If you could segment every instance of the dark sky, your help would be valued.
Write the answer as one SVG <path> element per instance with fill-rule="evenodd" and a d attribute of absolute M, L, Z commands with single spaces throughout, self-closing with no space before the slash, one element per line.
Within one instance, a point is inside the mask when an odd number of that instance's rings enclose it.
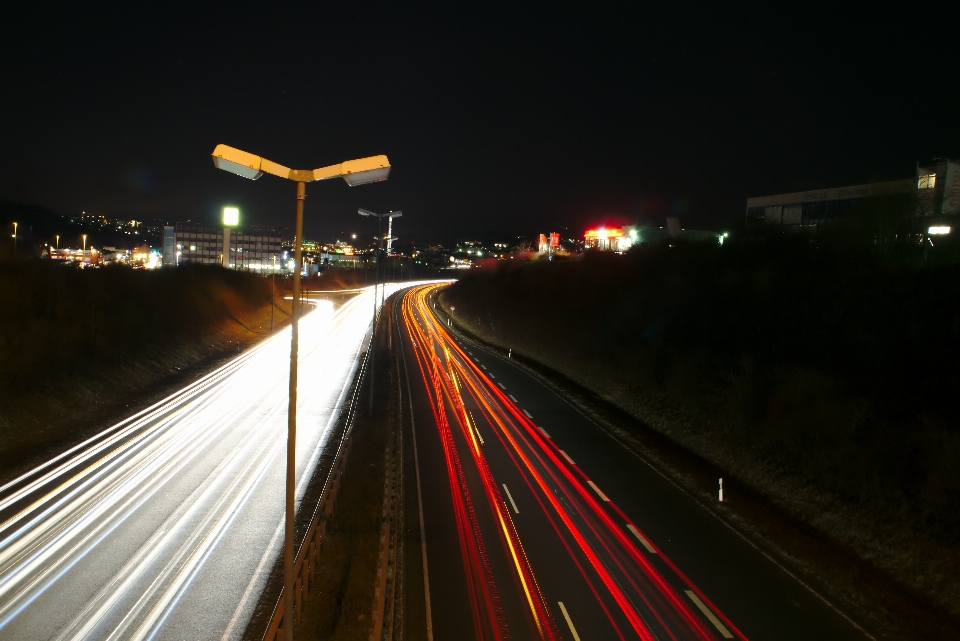
<path fill-rule="evenodd" d="M 571 236 L 598 222 L 656 222 L 675 214 L 687 228 L 723 229 L 741 215 L 748 196 L 913 176 L 916 162 L 960 154 L 960 55 L 957 48 L 960 3 L 776 4 L 657 5 L 544 4 L 438 3 L 324 4 L 321 11 L 303 11 L 312 4 L 143 4 L 54 7 L 37 3 L 4 3 L 0 29 L 0 197 L 72 214 L 84 210 L 115 216 L 216 221 L 224 204 L 239 205 L 245 223 L 290 226 L 293 220 L 295 184 L 267 175 L 254 183 L 215 169 L 208 154 L 220 142 L 305 170 L 380 152 L 388 155 L 394 168 L 388 182 L 349 189 L 341 180 L 307 185 L 306 236 L 327 238 L 368 230 L 355 208 L 405 211 L 395 234 L 404 239 L 500 232 L 532 234 L 568 228 Z"/>

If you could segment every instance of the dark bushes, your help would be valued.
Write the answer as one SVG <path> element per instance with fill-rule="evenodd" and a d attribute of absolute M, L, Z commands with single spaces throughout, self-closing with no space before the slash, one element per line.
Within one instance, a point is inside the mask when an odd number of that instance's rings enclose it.
<path fill-rule="evenodd" d="M 110 364 L 136 359 L 144 347 L 181 342 L 209 333 L 211 327 L 233 320 L 270 304 L 270 281 L 249 274 L 201 266 L 190 266 L 152 271 L 137 271 L 119 267 L 94 270 L 82 270 L 38 261 L 0 262 L 0 399 L 28 390 L 33 392 L 53 379 L 80 375 Z"/>

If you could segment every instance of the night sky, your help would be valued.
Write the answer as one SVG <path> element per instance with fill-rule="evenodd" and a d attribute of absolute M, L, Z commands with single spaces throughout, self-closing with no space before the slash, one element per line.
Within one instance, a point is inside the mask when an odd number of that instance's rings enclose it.
<path fill-rule="evenodd" d="M 495 232 L 503 236 L 565 230 L 572 237 L 596 223 L 657 223 L 676 214 L 686 228 L 726 229 L 743 213 L 745 197 L 914 176 L 915 163 L 960 156 L 960 55 L 957 48 L 960 3 L 800 4 L 786 8 L 776 3 L 641 6 L 582 4 L 468 4 L 438 3 L 335 4 L 304 12 L 307 3 L 277 5 L 224 3 L 198 9 L 189 3 L 56 7 L 5 3 L 0 21 L 0 198 L 42 206 L 66 215 L 90 211 L 113 217 L 216 221 L 223 205 L 238 205 L 244 223 L 290 227 L 295 207 L 295 183 L 266 175 L 254 183 L 215 169 L 209 155 L 217 143 L 227 143 L 291 167 L 309 169 L 367 155 L 388 154 L 394 169 L 388 182 L 350 189 L 341 180 L 309 184 L 304 236 L 326 239 L 373 231 L 355 209 L 405 211 L 394 234 L 405 240 L 449 239 Z"/>

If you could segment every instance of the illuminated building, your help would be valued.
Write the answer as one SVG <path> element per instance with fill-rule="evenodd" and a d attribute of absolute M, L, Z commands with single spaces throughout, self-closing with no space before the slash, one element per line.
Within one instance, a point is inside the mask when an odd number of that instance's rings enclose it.
<path fill-rule="evenodd" d="M 637 240 L 637 236 L 636 229 L 631 227 L 622 228 L 614 227 L 601 227 L 597 229 L 587 230 L 584 235 L 584 247 L 587 249 L 597 249 L 606 251 L 621 252 L 627 251 Z"/>
<path fill-rule="evenodd" d="M 169 266 L 192 263 L 223 265 L 232 269 L 261 271 L 270 271 L 280 268 L 281 236 L 279 229 L 244 227 L 231 227 L 228 238 L 229 254 L 226 261 L 222 260 L 224 245 L 224 227 L 186 222 L 163 226 L 163 266 Z"/>

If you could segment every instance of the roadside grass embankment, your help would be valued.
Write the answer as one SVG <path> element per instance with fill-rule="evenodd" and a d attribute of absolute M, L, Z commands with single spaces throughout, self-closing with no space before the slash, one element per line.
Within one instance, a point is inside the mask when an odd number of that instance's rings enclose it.
<path fill-rule="evenodd" d="M 842 545 L 949 618 L 960 619 L 960 408 L 956 403 L 960 348 L 960 265 L 826 251 L 800 239 L 749 245 L 640 248 L 624 256 L 590 253 L 579 259 L 532 263 L 467 274 L 441 294 L 441 303 L 461 326 L 489 344 L 510 350 L 569 379 L 753 488 L 797 520 Z"/>
<path fill-rule="evenodd" d="M 184 379 L 210 363 L 236 354 L 238 350 L 270 333 L 271 281 L 255 275 L 197 265 L 151 271 L 130 270 L 122 267 L 84 270 L 38 261 L 0 262 L 0 476 L 8 478 L 28 464 L 80 440 L 89 430 L 128 413 Z M 273 318 L 277 329 L 288 320 L 290 301 L 283 301 L 279 289 Z"/>

